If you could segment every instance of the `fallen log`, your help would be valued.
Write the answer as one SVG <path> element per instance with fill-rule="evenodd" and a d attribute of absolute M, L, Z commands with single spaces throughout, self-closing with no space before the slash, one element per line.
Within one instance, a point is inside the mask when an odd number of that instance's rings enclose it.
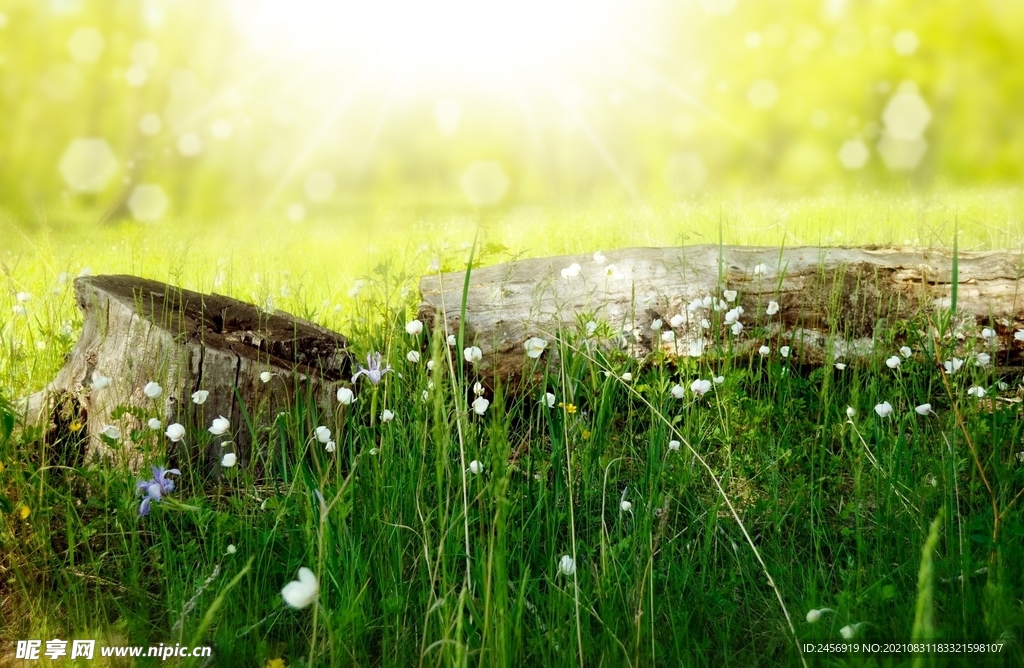
<path fill-rule="evenodd" d="M 709 355 L 727 348 L 731 354 L 753 354 L 766 344 L 774 355 L 784 345 L 802 362 L 818 364 L 874 354 L 881 333 L 892 325 L 918 316 L 951 313 L 953 294 L 953 255 L 944 251 L 889 248 L 774 248 L 703 245 L 679 248 L 634 248 L 596 254 L 524 260 L 472 270 L 465 316 L 465 342 L 479 346 L 483 354 L 480 372 L 506 379 L 520 377 L 532 361 L 523 350 L 526 340 L 536 336 L 553 344 L 557 335 L 574 332 L 578 341 L 603 339 L 639 359 L 657 350 L 680 357 Z M 1020 253 L 995 251 L 959 253 L 956 306 L 949 331 L 960 340 L 961 349 L 984 348 L 1001 366 L 1021 367 L 1024 342 L 1014 336 L 1024 325 L 1024 294 L 1020 294 L 1024 260 Z M 458 332 L 465 273 L 425 275 L 421 281 L 420 319 L 444 329 L 445 334 Z M 980 341 L 981 328 L 991 328 L 993 336 Z"/>
<path fill-rule="evenodd" d="M 71 423 L 87 451 L 72 454 L 72 459 L 121 455 L 136 469 L 144 456 L 138 442 L 169 442 L 164 430 L 174 422 L 190 427 L 184 440 L 188 457 L 196 457 L 198 447 L 212 471 L 218 466 L 227 441 L 241 464 L 251 459 L 254 436 L 301 397 L 328 411 L 337 382 L 350 377 L 349 345 L 343 336 L 282 312 L 268 313 L 253 305 L 217 294 L 206 295 L 150 280 L 125 275 L 80 277 L 74 283 L 77 303 L 83 314 L 83 331 L 78 342 L 54 381 L 26 401 L 26 423 L 67 430 Z M 212 419 L 225 417 L 231 425 L 224 434 L 209 433 Z M 101 436 L 112 425 L 120 435 L 107 441 Z M 147 425 L 153 417 L 162 423 L 157 431 Z"/>

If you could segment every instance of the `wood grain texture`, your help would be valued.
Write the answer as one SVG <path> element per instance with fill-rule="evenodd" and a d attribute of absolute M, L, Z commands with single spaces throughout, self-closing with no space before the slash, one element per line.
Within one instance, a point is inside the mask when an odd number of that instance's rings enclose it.
<path fill-rule="evenodd" d="M 76 301 L 83 314 L 83 332 L 77 344 L 53 382 L 26 402 L 27 422 L 34 424 L 62 422 L 53 417 L 54 408 L 72 401 L 85 419 L 87 457 L 125 456 L 136 469 L 142 454 L 128 436 L 134 431 L 147 432 L 144 416 L 159 418 L 164 426 L 175 421 L 191 428 L 184 442 L 186 448 L 203 448 L 203 456 L 211 468 L 218 466 L 223 442 L 231 440 L 242 464 L 252 456 L 254 434 L 259 434 L 280 411 L 288 410 L 299 392 L 325 410 L 330 410 L 330 399 L 340 380 L 350 377 L 351 362 L 345 337 L 279 311 L 269 314 L 252 305 L 221 295 L 206 295 L 142 278 L 123 276 L 79 277 L 75 282 Z M 108 423 L 120 427 L 124 447 L 113 451 L 98 436 Z M 230 419 L 231 433 L 216 438 L 205 430 L 218 415 Z M 164 393 L 153 400 L 142 391 L 151 380 L 161 384 Z M 112 379 L 110 387 L 98 390 L 91 383 L 94 371 Z M 207 401 L 199 406 L 190 398 L 198 389 L 210 392 Z M 268 384 L 260 380 L 262 371 L 275 374 Z M 133 411 L 115 418 L 118 407 Z M 160 429 L 159 441 L 168 444 Z"/>
<path fill-rule="evenodd" d="M 701 245 L 681 248 L 635 248 L 606 252 L 602 265 L 587 255 L 524 260 L 472 270 L 466 313 L 467 341 L 473 341 L 485 353 L 481 373 L 510 378 L 523 373 L 526 362 L 524 342 L 535 335 L 552 342 L 564 330 L 580 331 L 588 320 L 606 324 L 613 333 L 610 343 L 641 359 L 657 348 L 671 355 L 710 354 L 714 343 L 729 339 L 734 353 L 749 354 L 765 344 L 774 349 L 788 344 L 801 361 L 816 363 L 871 354 L 876 336 L 886 326 L 919 314 L 949 310 L 952 293 L 953 258 L 948 252 L 893 248 L 772 248 Z M 983 326 L 994 328 L 998 335 L 993 346 L 1001 365 L 1020 365 L 1022 344 L 1013 338 L 1014 331 L 1024 326 L 1024 296 L 1021 292 L 1024 260 L 1019 253 L 993 252 L 960 253 L 956 330 L 967 344 Z M 457 333 L 464 273 L 423 276 L 419 318 Z M 742 334 L 732 337 L 722 321 L 727 309 L 739 305 L 744 309 Z M 687 309 L 688 303 L 711 296 L 725 301 L 726 291 L 737 291 L 736 301 L 721 308 Z M 769 317 L 765 310 L 772 299 L 779 303 L 779 312 Z M 575 262 L 581 267 L 576 277 L 561 274 Z M 685 317 L 680 327 L 669 325 L 673 315 Z M 657 318 L 665 324 L 661 333 L 650 328 Z M 663 331 L 674 332 L 674 341 L 662 340 Z"/>

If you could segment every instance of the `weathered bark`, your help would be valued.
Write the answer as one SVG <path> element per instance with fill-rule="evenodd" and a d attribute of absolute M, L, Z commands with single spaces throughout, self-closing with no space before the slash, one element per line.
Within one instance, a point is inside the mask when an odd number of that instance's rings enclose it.
<path fill-rule="evenodd" d="M 475 342 L 483 351 L 482 371 L 507 379 L 520 376 L 531 360 L 525 356 L 524 342 L 534 335 L 554 343 L 556 335 L 572 331 L 582 340 L 587 322 L 607 323 L 612 333 L 609 339 L 639 359 L 658 349 L 675 356 L 712 354 L 715 344 L 730 346 L 731 353 L 748 354 L 767 344 L 776 355 L 780 346 L 791 345 L 795 358 L 811 364 L 870 355 L 883 328 L 918 315 L 949 311 L 952 293 L 953 257 L 947 252 L 901 249 L 724 247 L 703 245 L 680 248 L 638 248 L 607 252 L 603 264 L 587 255 L 525 260 L 473 270 L 466 307 L 466 342 Z M 983 346 L 1001 366 L 1020 366 L 1024 342 L 1014 340 L 1014 331 L 1024 326 L 1024 295 L 1019 294 L 1024 258 L 1011 252 L 959 253 L 956 329 L 963 346 L 981 351 L 980 327 L 993 327 L 998 337 Z M 420 319 L 457 333 L 465 278 L 463 272 L 422 277 Z M 742 305 L 742 334 L 734 337 L 723 321 L 729 308 Z M 711 296 L 722 300 L 722 307 L 688 310 L 688 303 Z M 779 303 L 780 311 L 770 317 L 765 311 L 771 299 Z M 575 262 L 580 265 L 578 276 L 562 276 Z M 738 292 L 734 303 L 725 301 L 725 290 Z M 671 318 L 681 314 L 683 323 L 673 328 Z M 651 324 L 662 319 L 662 331 L 652 331 Z M 673 332 L 675 340 L 663 340 L 662 332 Z"/>
<path fill-rule="evenodd" d="M 190 427 L 183 443 L 190 457 L 197 454 L 193 449 L 205 445 L 205 458 L 212 468 L 219 462 L 224 442 L 232 441 L 240 463 L 251 457 L 254 436 L 300 396 L 328 411 L 334 384 L 350 374 L 348 344 L 343 336 L 281 312 L 269 314 L 252 305 L 220 295 L 205 295 L 149 280 L 124 275 L 84 277 L 75 280 L 76 298 L 84 319 L 82 336 L 54 381 L 27 401 L 27 422 L 68 426 L 68 413 L 78 413 L 88 451 L 85 456 L 117 454 L 98 436 L 108 424 L 121 430 L 119 453 L 137 468 L 142 452 L 132 444 L 132 432 L 143 442 L 153 443 L 152 433 L 145 423 L 150 416 L 162 420 L 158 443 L 169 443 L 162 431 L 174 421 Z M 231 431 L 216 438 L 206 430 L 218 415 L 230 419 Z M 143 389 L 151 380 L 161 385 L 163 392 L 157 399 L 147 397 Z M 111 386 L 101 389 L 93 386 L 93 372 L 111 379 Z M 194 403 L 191 396 L 198 390 L 210 392 L 202 405 Z M 261 372 L 275 374 L 268 384 L 260 381 Z"/>

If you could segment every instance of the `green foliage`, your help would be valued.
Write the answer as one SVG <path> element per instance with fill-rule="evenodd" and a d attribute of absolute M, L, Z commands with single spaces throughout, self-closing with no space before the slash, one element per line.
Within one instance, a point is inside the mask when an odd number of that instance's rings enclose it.
<path fill-rule="evenodd" d="M 289 665 L 580 665 L 653 665 L 799 665 L 797 642 L 837 642 L 841 628 L 855 624 L 866 640 L 896 640 L 922 636 L 983 642 L 1019 636 L 1024 620 L 1019 604 L 1024 554 L 1024 514 L 1011 504 L 994 542 L 992 505 L 964 439 L 981 447 L 981 463 L 1003 509 L 1024 485 L 1018 454 L 1024 426 L 1017 403 L 967 398 L 966 386 L 981 383 L 997 396 L 998 372 L 968 365 L 949 378 L 954 392 L 946 396 L 926 342 L 906 338 L 924 328 L 921 322 L 900 323 L 880 338 L 878 356 L 844 369 L 805 367 L 797 354 L 748 360 L 714 355 L 674 363 L 657 357 L 640 365 L 614 351 L 587 352 L 586 322 L 562 335 L 536 363 L 541 383 L 523 395 L 492 384 L 485 416 L 466 409 L 477 374 L 439 334 L 407 335 L 408 305 L 394 270 L 371 273 L 348 313 L 355 348 L 383 352 L 395 369 L 380 385 L 358 384 L 358 401 L 327 416 L 302 403 L 278 417 L 272 430 L 253 435 L 263 451 L 257 468 L 242 466 L 217 479 L 182 453 L 174 502 L 154 503 L 148 518 L 139 518 L 134 474 L 122 465 L 81 467 L 57 476 L 35 456 L 43 444 L 27 433 L 0 441 L 0 500 L 10 499 L 0 519 L 3 612 L 0 638 L 95 637 L 108 644 L 200 643 L 212 645 L 219 665 L 252 665 L 283 656 Z M 61 358 L 34 362 L 5 345 L 0 368 L 7 395 L 16 380 L 49 374 Z M 319 576 L 318 604 L 299 611 L 285 606 L 279 592 L 305 565 Z M 56 298 L 32 305 L 39 325 L 16 321 L 3 328 L 6 339 L 37 336 L 73 306 Z M 148 462 L 165 464 L 162 437 L 123 430 L 120 447 L 140 447 Z M 722 375 L 705 397 L 672 397 L 673 385 Z M 894 371 L 882 362 L 904 340 L 916 351 Z M 311 434 L 317 424 L 329 425 L 338 448 L 331 454 Z M 1003 657 L 977 657 L 981 664 L 1020 660 L 1019 646 L 1007 645 Z M 893 415 L 881 419 L 871 408 L 884 400 L 894 405 Z M 302 292 L 315 304 L 325 287 L 312 282 Z M 574 554 L 575 573 L 560 573 L 559 561 Z M 148 417 L 122 409 L 118 419 L 129 423 Z M 928 400 L 936 414 L 920 416 L 912 408 Z M 411 348 L 424 353 L 418 365 L 405 358 Z M 392 422 L 379 422 L 384 407 L 397 414 Z M 929 595 L 930 623 L 918 613 Z M 829 608 L 812 624 L 806 612 Z"/>
<path fill-rule="evenodd" d="M 508 176 L 503 203 L 524 204 L 614 196 L 691 206 L 709 192 L 767 186 L 771 198 L 791 188 L 905 190 L 907 186 L 1013 184 L 1024 166 L 1024 136 L 1017 108 L 1024 48 L 1024 11 L 1019 2 L 741 2 L 725 17 L 702 9 L 727 2 L 580 3 L 569 15 L 539 4 L 520 10 L 531 19 L 516 25 L 486 13 L 460 16 L 460 31 L 444 39 L 447 2 L 437 2 L 424 24 L 406 35 L 402 15 L 374 23 L 372 9 L 299 0 L 293 8 L 269 2 L 243 7 L 229 0 L 1 0 L 0 19 L 3 122 L 0 126 L 2 209 L 36 223 L 64 217 L 92 221 L 273 216 L 278 223 L 326 214 L 362 220 L 398 208 L 414 219 L 428 208 L 455 220 L 494 209 L 476 206 L 462 179 L 476 160 L 497 161 Z M 105 140 L 111 164 L 82 159 L 86 184 L 65 176 L 67 151 L 79 139 Z M 900 93 L 918 96 L 928 113 L 919 126 L 891 121 L 886 111 Z M 483 36 L 499 24 L 511 34 L 505 50 L 488 60 L 473 51 L 495 46 Z M 846 170 L 838 157 L 846 142 L 863 142 L 866 164 Z M 923 155 L 906 169 L 887 165 L 889 144 L 897 155 Z M 451 133 L 439 119 L 439 103 L 457 106 Z M 412 40 L 381 54 L 373 48 L 396 34 Z M 442 65 L 430 57 L 447 48 L 460 52 L 460 61 Z M 161 195 L 138 196 L 137 186 L 159 187 Z M 601 21 L 601 7 L 618 4 L 610 19 Z M 545 35 L 545 25 L 565 28 Z"/>

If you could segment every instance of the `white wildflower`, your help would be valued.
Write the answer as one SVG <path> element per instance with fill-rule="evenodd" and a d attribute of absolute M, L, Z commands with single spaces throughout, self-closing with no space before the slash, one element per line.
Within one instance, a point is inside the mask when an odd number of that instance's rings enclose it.
<path fill-rule="evenodd" d="M 311 604 L 318 597 L 318 582 L 314 573 L 309 568 L 301 567 L 298 573 L 298 580 L 290 582 L 282 589 L 281 594 L 285 602 L 291 607 L 299 609 L 304 608 Z"/>
<path fill-rule="evenodd" d="M 699 397 L 701 397 L 709 391 L 712 385 L 711 381 L 698 378 L 691 383 L 690 389 Z"/>
<path fill-rule="evenodd" d="M 532 337 L 525 342 L 524 345 L 527 356 L 533 359 L 538 359 L 542 354 L 548 345 L 547 341 L 538 337 Z"/>
<path fill-rule="evenodd" d="M 222 416 L 219 416 L 213 420 L 211 425 L 208 430 L 211 434 L 219 436 L 227 432 L 230 428 L 230 421 L 226 418 Z"/>

